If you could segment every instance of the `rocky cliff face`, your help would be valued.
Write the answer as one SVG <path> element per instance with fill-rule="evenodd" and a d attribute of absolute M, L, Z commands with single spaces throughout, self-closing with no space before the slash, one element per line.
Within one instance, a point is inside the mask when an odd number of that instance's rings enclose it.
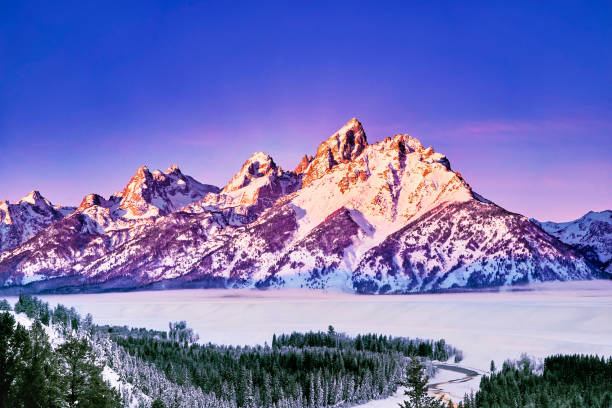
<path fill-rule="evenodd" d="M 117 198 L 119 198 L 118 208 L 114 209 L 115 216 L 129 219 L 146 218 L 166 215 L 170 213 L 183 208 L 188 205 L 201 200 L 209 193 L 216 193 L 220 190 L 214 186 L 201 184 L 192 178 L 183 174 L 177 166 L 173 165 L 164 172 L 158 170 L 151 173 L 146 166 L 140 167 L 127 185 Z"/>
<path fill-rule="evenodd" d="M 357 158 L 364 150 L 368 146 L 366 135 L 360 122 L 356 119 L 352 119 L 326 141 L 320 144 L 314 157 L 307 166 L 303 159 L 298 167 L 298 171 L 302 171 L 301 166 L 304 174 L 303 179 L 304 186 L 309 186 L 314 180 L 319 179 L 335 167 L 342 163 L 347 163 Z M 309 158 L 305 157 L 306 161 Z"/>
<path fill-rule="evenodd" d="M 592 264 L 579 252 L 520 215 L 508 212 L 475 193 L 459 173 L 452 170 L 448 158 L 407 135 L 397 135 L 369 145 L 362 126 L 355 118 L 319 145 L 314 156 L 305 156 L 293 172 L 281 169 L 268 154 L 254 153 L 223 189 L 199 183 L 173 166 L 164 173 L 141 167 L 123 190 L 107 199 L 94 194 L 86 196 L 74 214 L 56 221 L 27 242 L 0 254 L 0 285 L 9 286 L 28 284 L 31 290 L 97 290 L 144 287 L 305 287 L 367 293 L 389 293 L 503 285 L 546 280 L 589 279 L 597 275 Z"/>

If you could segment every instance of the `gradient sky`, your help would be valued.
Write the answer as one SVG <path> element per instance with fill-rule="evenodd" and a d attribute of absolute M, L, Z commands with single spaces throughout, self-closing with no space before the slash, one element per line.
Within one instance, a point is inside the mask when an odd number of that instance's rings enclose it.
<path fill-rule="evenodd" d="M 543 220 L 561 221 L 577 218 L 589 210 L 612 209 L 612 5 L 611 1 L 542 2 L 377 2 L 222 2 L 174 1 L 118 2 L 18 1 L 4 3 L 0 15 L 0 199 L 16 200 L 35 188 L 56 204 L 77 205 L 86 193 L 96 192 L 106 196 L 122 188 L 140 165 L 163 169 L 174 163 L 202 182 L 224 185 L 253 151 L 266 151 L 283 167 L 293 169 L 304 153 L 314 154 L 318 144 L 354 116 L 361 120 L 371 143 L 396 133 L 408 133 L 448 156 L 454 169 L 460 172 L 476 191 L 510 210 Z"/>

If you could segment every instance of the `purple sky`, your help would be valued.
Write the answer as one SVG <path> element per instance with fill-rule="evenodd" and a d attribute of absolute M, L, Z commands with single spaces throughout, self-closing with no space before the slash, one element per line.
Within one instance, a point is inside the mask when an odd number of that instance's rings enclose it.
<path fill-rule="evenodd" d="M 612 209 L 612 10 L 609 2 L 558 2 L 548 7 L 531 2 L 431 4 L 388 3 L 383 9 L 374 2 L 334 2 L 333 9 L 323 3 L 289 7 L 286 3 L 238 2 L 232 5 L 193 2 L 134 2 L 87 6 L 79 2 L 12 4 L 0 17 L 0 199 L 15 201 L 34 188 L 55 203 L 77 205 L 85 194 L 95 192 L 106 195 L 122 189 L 139 165 L 163 169 L 174 163 L 201 182 L 224 185 L 253 151 L 266 151 L 283 167 L 293 169 L 304 153 L 314 154 L 318 144 L 354 116 L 361 120 L 371 143 L 396 133 L 407 133 L 448 156 L 452 166 L 481 194 L 508 209 L 542 220 L 562 221 L 577 218 L 589 210 Z"/>

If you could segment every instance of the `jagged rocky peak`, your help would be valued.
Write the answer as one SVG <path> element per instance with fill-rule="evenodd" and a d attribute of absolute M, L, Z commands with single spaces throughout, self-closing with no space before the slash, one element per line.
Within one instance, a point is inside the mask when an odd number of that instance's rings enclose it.
<path fill-rule="evenodd" d="M 355 117 L 348 122 L 334 135 L 324 143 L 326 146 L 320 145 L 317 151 L 317 157 L 325 147 L 333 153 L 335 160 L 345 162 L 353 160 L 360 155 L 368 144 L 365 132 L 360 122 Z"/>
<path fill-rule="evenodd" d="M 361 123 L 355 118 L 353 118 L 327 140 L 320 144 L 314 158 L 304 171 L 304 186 L 308 186 L 315 180 L 321 177 L 334 167 L 341 163 L 346 163 L 354 160 L 361 155 L 361 154 L 368 145 L 367 138 Z"/>
<path fill-rule="evenodd" d="M 199 201 L 210 192 L 218 193 L 219 189 L 215 186 L 200 183 L 191 177 L 184 175 L 176 165 L 172 165 L 164 172 L 157 170 L 151 173 L 146 165 L 139 168 L 119 196 L 120 202 L 119 208 L 126 212 L 123 216 L 130 218 L 138 218 L 164 215 L 182 208 L 192 203 Z"/>
<path fill-rule="evenodd" d="M 52 206 L 50 202 L 45 198 L 42 196 L 40 192 L 36 190 L 32 190 L 32 191 L 20 200 L 19 200 L 18 204 L 24 203 L 28 203 L 37 206 L 50 207 Z"/>
<path fill-rule="evenodd" d="M 12 204 L 7 201 L 0 202 L 0 253 L 13 248 L 17 247 L 42 230 L 57 221 L 74 211 L 75 207 L 69 207 L 55 206 L 48 200 L 37 190 L 33 190 L 28 194 L 16 203 Z"/>
<path fill-rule="evenodd" d="M 132 215 L 141 216 L 147 211 L 148 203 L 151 198 L 148 184 L 146 183 L 152 181 L 152 175 L 147 166 L 142 166 L 137 169 L 136 174 L 132 177 L 127 185 L 121 193 L 121 203 L 120 207 L 125 210 L 132 213 Z"/>
<path fill-rule="evenodd" d="M 247 186 L 255 179 L 274 174 L 280 175 L 282 171 L 276 164 L 270 155 L 262 152 L 255 152 L 250 158 L 246 160 L 240 170 L 225 187 L 221 192 L 228 193 L 240 189 Z"/>
<path fill-rule="evenodd" d="M 166 174 L 182 174 L 178 165 L 174 164 L 173 164 L 163 173 Z"/>
<path fill-rule="evenodd" d="M 441 163 L 447 170 L 451 171 L 450 163 L 446 156 L 443 154 L 436 152 L 432 146 L 425 148 L 419 140 L 407 134 L 397 134 L 392 137 L 388 137 L 380 142 L 376 143 L 376 146 L 381 150 L 398 151 L 401 159 L 407 154 L 416 153 L 421 161 L 429 163 Z"/>
<path fill-rule="evenodd" d="M 75 211 L 76 207 L 68 206 L 54 205 L 37 190 L 33 190 L 21 199 L 15 204 L 11 204 L 7 201 L 5 202 L 7 210 L 11 206 L 16 206 L 22 208 L 29 207 L 38 214 L 45 213 L 58 213 L 62 216 L 65 216 Z"/>
<path fill-rule="evenodd" d="M 84 197 L 76 211 L 78 212 L 82 212 L 89 208 L 93 206 L 109 207 L 113 203 L 105 199 L 101 196 L 92 192 Z"/>
<path fill-rule="evenodd" d="M 303 225 L 311 225 L 324 219 L 324 215 L 331 213 L 340 205 L 345 205 L 348 209 L 359 211 L 371 225 L 375 226 L 377 236 L 398 229 L 414 218 L 444 202 L 463 202 L 475 198 L 467 182 L 457 173 L 450 170 L 450 165 L 443 154 L 437 153 L 431 148 L 424 148 L 420 141 L 408 135 L 398 134 L 369 145 L 352 161 L 336 164 L 332 169 L 316 167 L 316 159 L 311 163 L 303 180 L 304 188 L 296 194 L 292 203 L 309 214 Z M 311 176 L 316 169 L 321 175 Z"/>
<path fill-rule="evenodd" d="M 296 168 L 295 167 L 294 173 L 299 174 L 297 175 L 304 173 L 314 158 L 313 156 L 309 156 L 305 154 Z"/>

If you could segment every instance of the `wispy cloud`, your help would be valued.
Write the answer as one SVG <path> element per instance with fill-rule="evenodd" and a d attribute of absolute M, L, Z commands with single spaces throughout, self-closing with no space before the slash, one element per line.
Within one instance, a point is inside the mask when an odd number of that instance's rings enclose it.
<path fill-rule="evenodd" d="M 563 118 L 559 119 L 529 120 L 513 120 L 507 119 L 493 120 L 471 121 L 460 123 L 446 130 L 448 133 L 465 134 L 470 134 L 476 136 L 493 136 L 502 138 L 522 134 L 531 135 L 536 134 L 549 135 L 554 132 L 558 133 L 560 136 L 569 133 L 600 131 L 608 131 L 612 132 L 612 120 L 605 120 L 581 118 Z"/>

